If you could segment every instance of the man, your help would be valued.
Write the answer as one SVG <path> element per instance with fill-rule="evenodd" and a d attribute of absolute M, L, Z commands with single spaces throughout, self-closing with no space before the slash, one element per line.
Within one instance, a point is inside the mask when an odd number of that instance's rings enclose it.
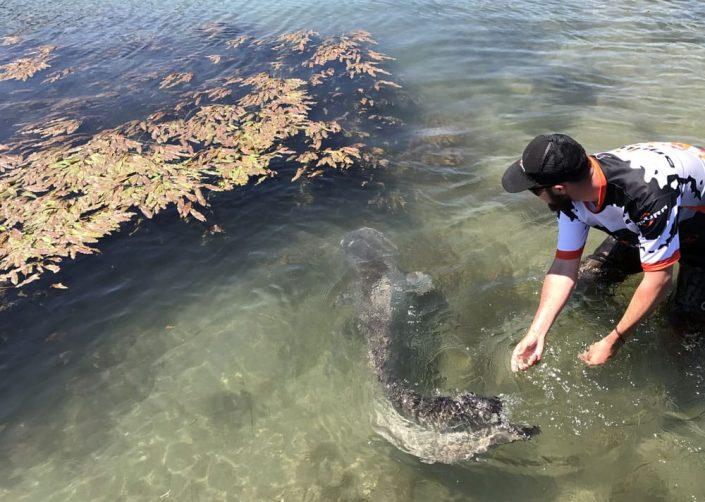
<path fill-rule="evenodd" d="M 666 296 L 672 282 L 673 266 L 680 259 L 680 271 L 674 304 L 681 312 L 702 314 L 705 298 L 703 283 L 705 276 L 705 238 L 700 238 L 701 228 L 705 230 L 705 150 L 681 143 L 646 143 L 625 146 L 612 151 L 588 156 L 582 146 L 570 137 L 562 134 L 536 136 L 526 147 L 521 159 L 509 166 L 502 179 L 504 189 L 512 193 L 530 190 L 558 214 L 558 242 L 555 258 L 545 278 L 538 308 L 529 330 L 513 351 L 511 365 L 513 371 L 523 370 L 537 363 L 541 358 L 547 333 L 568 299 L 575 285 L 589 228 L 595 227 L 612 235 L 591 258 L 590 262 L 628 267 L 629 256 L 638 257 L 644 275 L 621 319 L 605 337 L 590 346 L 580 357 L 588 365 L 602 364 L 611 357 L 637 324 Z"/>

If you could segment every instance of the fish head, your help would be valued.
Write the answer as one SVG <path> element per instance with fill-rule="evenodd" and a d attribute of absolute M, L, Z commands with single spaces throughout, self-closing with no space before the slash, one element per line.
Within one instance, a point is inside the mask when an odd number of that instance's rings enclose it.
<path fill-rule="evenodd" d="M 390 241 L 380 232 L 372 228 L 365 227 L 346 233 L 341 242 L 341 247 L 347 260 L 357 272 L 361 273 L 378 272 L 383 273 L 391 267 L 392 258 L 397 255 L 398 250 L 394 244 Z"/>

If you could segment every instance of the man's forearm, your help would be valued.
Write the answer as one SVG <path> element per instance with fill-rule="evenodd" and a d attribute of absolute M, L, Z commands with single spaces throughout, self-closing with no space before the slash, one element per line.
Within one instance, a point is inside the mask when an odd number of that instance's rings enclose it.
<path fill-rule="evenodd" d="M 672 271 L 672 267 L 661 271 L 645 273 L 644 277 L 635 291 L 631 300 L 623 316 L 616 326 L 616 330 L 609 336 L 614 336 L 623 337 L 631 331 L 667 294 L 671 285 Z"/>
<path fill-rule="evenodd" d="M 661 271 L 646 272 L 640 284 L 637 288 L 622 318 L 614 329 L 606 336 L 593 344 L 583 353 L 579 356 L 587 365 L 595 365 L 602 364 L 610 358 L 619 346 L 618 342 L 623 341 L 625 335 L 633 329 L 653 308 L 666 294 L 671 284 L 672 272 L 672 267 Z"/>
<path fill-rule="evenodd" d="M 575 285 L 579 260 L 567 262 L 562 260 L 555 262 L 547 274 L 543 284 L 540 303 L 532 323 L 530 330 L 541 336 L 545 336 L 549 330 L 556 318 L 566 304 Z"/>

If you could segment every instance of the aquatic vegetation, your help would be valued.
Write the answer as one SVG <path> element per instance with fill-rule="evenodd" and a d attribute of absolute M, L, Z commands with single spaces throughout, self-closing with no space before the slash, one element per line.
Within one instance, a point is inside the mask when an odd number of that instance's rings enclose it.
<path fill-rule="evenodd" d="M 0 66 L 0 81 L 13 79 L 18 80 L 25 81 L 33 76 L 38 72 L 42 70 L 50 67 L 49 62 L 53 59 L 52 54 L 56 46 L 49 45 L 45 45 L 37 48 L 30 52 L 27 57 L 20 58 L 4 65 Z"/>
<path fill-rule="evenodd" d="M 69 67 L 59 71 L 53 72 L 46 77 L 42 82 L 43 84 L 54 83 L 65 78 L 71 74 L 75 71 L 73 67 Z"/>
<path fill-rule="evenodd" d="M 203 81 L 202 87 L 182 94 L 174 105 L 152 113 L 148 116 L 88 135 L 79 133 L 84 121 L 79 117 L 53 116 L 40 124 L 24 125 L 16 140 L 0 149 L 0 252 L 0 279 L 20 287 L 38 279 L 48 271 L 56 273 L 65 259 L 97 252 L 94 244 L 140 214 L 148 219 L 172 206 L 181 217 L 205 221 L 209 192 L 220 192 L 269 178 L 281 170 L 292 171 L 292 181 L 319 176 L 329 169 L 345 170 L 354 165 L 377 167 L 386 165 L 381 147 L 364 145 L 368 136 L 361 124 L 379 127 L 371 112 L 375 102 L 385 101 L 378 94 L 398 88 L 396 83 L 374 79 L 377 74 L 389 74 L 379 64 L 388 58 L 368 48 L 374 42 L 366 31 L 322 39 L 312 31 L 301 31 L 262 41 L 245 35 L 228 41 L 229 47 L 248 45 L 248 50 L 270 55 L 261 61 L 260 70 L 241 74 L 237 69 Z M 159 89 L 169 89 L 191 82 L 195 75 L 191 72 L 171 72 L 159 83 Z M 361 93 L 369 106 L 357 108 Z"/>
<path fill-rule="evenodd" d="M 2 43 L 1 45 L 5 46 L 9 46 L 19 44 L 21 41 L 21 37 L 17 36 L 6 36 L 2 38 Z"/>
<path fill-rule="evenodd" d="M 193 73 L 189 72 L 179 73 L 180 72 L 175 72 L 167 75 L 161 82 L 159 86 L 162 89 L 166 89 L 174 87 L 181 84 L 187 83 L 191 81 L 193 77 Z"/>
<path fill-rule="evenodd" d="M 295 32 L 279 36 L 278 39 L 279 44 L 273 47 L 276 50 L 281 50 L 287 48 L 294 50 L 301 53 L 305 51 L 309 43 L 316 34 L 315 32 L 308 30 L 300 30 Z"/>
<path fill-rule="evenodd" d="M 236 48 L 244 44 L 252 38 L 246 35 L 242 35 L 234 39 L 228 40 L 225 45 L 229 48 Z"/>
<path fill-rule="evenodd" d="M 398 190 L 394 190 L 388 194 L 380 193 L 367 202 L 368 204 L 377 206 L 378 208 L 386 210 L 390 212 L 396 212 L 403 211 L 406 206 L 407 202 L 403 195 Z"/>
<path fill-rule="evenodd" d="M 223 23 L 215 22 L 209 22 L 200 27 L 200 31 L 204 33 L 208 39 L 214 38 L 218 36 L 225 30 L 225 26 Z"/>
<path fill-rule="evenodd" d="M 394 82 L 385 80 L 378 80 L 374 85 L 374 89 L 380 91 L 381 87 L 385 86 L 398 89 L 402 87 Z"/>
<path fill-rule="evenodd" d="M 32 134 L 37 135 L 43 138 L 60 136 L 66 134 L 66 135 L 74 133 L 80 126 L 82 121 L 63 117 L 47 121 L 42 124 L 35 124 L 27 126 L 20 130 L 20 134 Z"/>
<path fill-rule="evenodd" d="M 388 75 L 390 74 L 379 66 L 382 61 L 394 59 L 373 51 L 362 49 L 362 43 L 375 43 L 368 32 L 362 31 L 357 31 L 348 36 L 325 40 L 316 50 L 311 59 L 305 63 L 308 67 L 325 66 L 337 61 L 345 64 L 345 68 L 350 78 L 365 74 L 376 78 L 377 73 Z"/>

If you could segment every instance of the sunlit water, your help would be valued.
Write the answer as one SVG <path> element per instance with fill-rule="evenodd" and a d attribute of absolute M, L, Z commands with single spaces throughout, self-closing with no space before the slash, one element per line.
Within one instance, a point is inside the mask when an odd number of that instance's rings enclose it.
<path fill-rule="evenodd" d="M 80 257 L 54 278 L 39 282 L 0 315 L 0 496 L 7 500 L 686 500 L 705 498 L 702 342 L 676 339 L 661 314 L 644 324 L 613 361 L 601 368 L 587 370 L 576 356 L 587 344 L 606 334 L 625 307 L 638 277 L 610 290 L 577 294 L 553 330 L 542 365 L 518 376 L 511 374 L 508 355 L 531 321 L 543 273 L 551 259 L 555 236 L 552 216 L 531 196 L 505 194 L 498 183 L 504 168 L 535 134 L 551 131 L 569 132 L 593 152 L 643 140 L 679 140 L 702 144 L 705 7 L 699 2 L 448 2 L 190 2 L 132 1 L 26 2 L 0 1 L 0 36 L 21 34 L 28 45 L 0 48 L 3 63 L 42 42 L 58 45 L 56 68 L 91 60 L 85 79 L 104 83 L 85 88 L 80 77 L 41 87 L 42 74 L 25 83 L 0 82 L 0 143 L 25 123 L 72 106 L 62 98 L 114 93 L 97 99 L 93 127 L 111 126 L 131 119 L 167 98 L 149 89 L 139 93 L 126 84 L 146 71 L 175 71 L 182 56 L 206 43 L 197 27 L 213 20 L 258 37 L 304 28 L 333 34 L 361 28 L 372 32 L 383 51 L 398 58 L 390 67 L 418 110 L 405 120 L 409 144 L 374 182 L 385 183 L 382 199 L 354 173 L 291 184 L 286 177 L 218 196 L 208 217 L 225 231 L 211 236 L 200 222 L 183 223 L 171 212 L 105 240 L 99 256 Z M 350 328 L 354 310 L 335 301 L 349 281 L 338 244 L 343 233 L 366 224 L 382 230 L 400 247 L 400 268 L 429 272 L 448 304 L 441 326 L 426 326 L 427 339 L 412 366 L 434 369 L 437 387 L 502 395 L 514 422 L 540 425 L 542 433 L 530 442 L 508 444 L 460 466 L 428 465 L 397 450 L 373 431 L 381 396 L 368 365 L 365 344 Z M 48 288 L 60 280 L 69 290 Z"/>

